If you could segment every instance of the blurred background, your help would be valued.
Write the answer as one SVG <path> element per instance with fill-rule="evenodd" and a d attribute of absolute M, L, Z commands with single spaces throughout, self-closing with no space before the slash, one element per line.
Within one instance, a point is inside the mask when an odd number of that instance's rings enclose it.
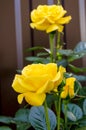
<path fill-rule="evenodd" d="M 40 4 L 51 4 L 57 1 L 49 0 L 0 0 L 0 115 L 6 115 L 13 116 L 16 111 L 20 106 L 17 102 L 17 93 L 13 91 L 12 86 L 11 88 L 12 84 L 15 74 L 16 74 L 18 69 L 22 69 L 27 63 L 25 60 L 26 55 L 27 56 L 32 55 L 31 53 L 27 53 L 25 49 L 38 45 L 40 45 L 48 47 L 48 35 L 43 32 L 35 30 L 32 30 L 29 25 L 30 21 L 30 11 L 34 8 L 38 6 Z M 65 31 L 64 40 L 67 44 L 66 43 L 66 48 L 72 49 L 79 41 L 86 41 L 86 32 L 85 23 L 84 25 L 86 18 L 85 20 L 86 7 L 85 9 L 86 1 L 84 0 L 62 0 L 64 8 L 69 12 L 67 14 L 72 16 L 72 21 L 66 26 L 65 27 Z M 73 64 L 77 64 L 79 66 L 86 66 L 86 58 L 84 58 Z"/>

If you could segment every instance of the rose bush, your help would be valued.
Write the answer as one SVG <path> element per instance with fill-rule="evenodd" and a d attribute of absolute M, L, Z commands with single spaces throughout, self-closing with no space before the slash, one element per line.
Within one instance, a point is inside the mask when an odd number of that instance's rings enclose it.
<path fill-rule="evenodd" d="M 66 9 L 65 11 L 61 5 L 39 5 L 36 10 L 35 8 L 31 13 L 31 17 L 32 23 L 29 25 L 33 28 L 37 28 L 35 29 L 46 31 L 48 33 L 52 32 L 53 31 L 58 30 L 60 32 L 64 31 L 63 30 L 63 24 L 65 24 L 69 23 L 70 19 L 71 21 L 71 16 L 67 16 L 65 17 L 63 16 L 67 13 Z"/>
<path fill-rule="evenodd" d="M 12 84 L 13 89 L 20 94 L 18 96 L 18 101 L 21 105 L 23 98 L 25 98 L 27 105 L 23 106 L 23 108 L 18 110 L 15 114 L 15 116 L 13 117 L 0 116 L 0 122 L 3 123 L 7 124 L 7 127 L 1 126 L 1 130 L 8 130 L 6 129 L 13 130 L 8 127 L 8 124 L 12 123 L 16 125 L 16 129 L 19 130 L 26 130 L 34 128 L 36 130 L 86 130 L 86 88 L 84 85 L 82 88 L 82 83 L 86 82 L 86 76 L 78 74 L 85 71 L 86 73 L 86 68 L 80 68 L 73 65 L 73 61 L 77 60 L 82 57 L 86 55 L 86 42 L 81 42 L 77 44 L 73 50 L 69 49 L 63 49 L 64 47 L 64 41 L 62 41 L 63 33 L 64 35 L 63 28 L 63 24 L 67 24 L 71 20 L 71 16 L 65 17 L 64 16 L 67 12 L 61 5 L 61 0 L 57 0 L 57 5 L 39 5 L 36 10 L 35 8 L 31 13 L 31 18 L 32 22 L 30 25 L 33 29 L 35 28 L 39 30 L 45 31 L 48 33 L 49 37 L 49 48 L 41 47 L 41 46 L 29 48 L 26 50 L 30 51 L 43 50 L 40 52 L 36 52 L 34 56 L 30 56 L 25 58 L 30 64 L 32 61 L 32 64 L 25 66 L 21 72 L 21 74 L 16 74 Z M 29 108 L 28 104 L 32 105 Z M 66 71 L 65 67 L 66 69 L 67 67 L 67 73 Z"/>
<path fill-rule="evenodd" d="M 22 103 L 23 98 L 25 97 L 26 102 L 27 102 L 31 105 L 35 106 L 39 106 L 42 105 L 45 100 L 46 96 L 46 93 L 48 93 L 52 91 L 56 91 L 57 88 L 61 83 L 63 79 L 63 73 L 65 72 L 65 68 L 61 66 L 58 69 L 57 64 L 53 63 L 49 63 L 47 64 L 36 64 L 28 65 L 22 70 L 22 74 L 20 75 L 16 75 L 14 80 L 12 86 L 15 91 L 21 93 L 18 96 L 18 102 L 21 103 Z"/>

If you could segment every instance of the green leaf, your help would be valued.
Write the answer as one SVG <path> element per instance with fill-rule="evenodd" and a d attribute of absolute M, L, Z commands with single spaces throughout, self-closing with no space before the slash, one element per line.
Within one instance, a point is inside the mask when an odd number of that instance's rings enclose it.
<path fill-rule="evenodd" d="M 28 57 L 24 58 L 28 61 L 29 61 L 37 63 L 49 63 L 49 59 L 45 58 L 37 57 Z"/>
<path fill-rule="evenodd" d="M 80 82 L 76 80 L 75 83 L 74 92 L 76 96 L 82 88 L 81 83 Z"/>
<path fill-rule="evenodd" d="M 73 66 L 75 65 L 69 64 L 68 63 L 69 68 L 74 72 L 76 73 L 81 72 L 86 72 L 86 68 L 81 68 Z"/>
<path fill-rule="evenodd" d="M 86 130 L 86 127 L 83 127 L 75 129 L 76 130 Z"/>
<path fill-rule="evenodd" d="M 16 112 L 14 120 L 17 126 L 17 130 L 26 130 L 31 127 L 31 125 L 29 119 L 29 109 L 25 109 L 24 108 L 20 109 Z"/>
<path fill-rule="evenodd" d="M 79 59 L 85 56 L 86 54 L 86 42 L 79 42 L 74 49 L 74 53 L 72 55 L 68 57 L 68 61 L 70 62 L 75 60 L 78 59 Z"/>
<path fill-rule="evenodd" d="M 70 56 L 68 58 L 68 62 L 72 62 L 73 61 L 81 58 L 85 56 L 86 55 L 86 51 L 81 51 L 83 52 L 76 52 Z"/>
<path fill-rule="evenodd" d="M 79 89 L 78 95 L 85 96 L 86 99 L 86 87 L 83 86 L 80 90 Z"/>
<path fill-rule="evenodd" d="M 86 54 L 86 42 L 79 42 L 74 49 L 74 53 L 70 56 L 68 57 L 68 61 L 71 62 L 77 59 L 79 59 L 85 56 Z"/>
<path fill-rule="evenodd" d="M 84 117 L 79 120 L 78 119 L 78 123 L 77 121 L 79 127 L 86 127 L 86 116 L 82 116 Z"/>
<path fill-rule="evenodd" d="M 45 56 L 50 55 L 46 52 L 39 52 L 41 53 L 37 53 L 37 55 L 38 57 L 43 56 Z"/>
<path fill-rule="evenodd" d="M 57 50 L 57 54 L 59 52 L 61 54 L 67 56 L 71 56 L 73 53 L 73 51 L 69 49 L 65 50 L 67 49 L 60 49 L 62 50 Z"/>
<path fill-rule="evenodd" d="M 63 59 L 61 60 L 57 60 L 57 64 L 58 66 L 62 65 L 63 67 L 67 67 L 68 63 L 67 60 Z"/>
<path fill-rule="evenodd" d="M 44 107 L 42 106 L 38 107 L 32 107 L 30 111 L 29 119 L 31 124 L 33 127 L 34 128 L 36 129 L 34 130 L 47 130 L 46 125 L 45 114 Z M 54 112 L 49 109 L 48 110 L 49 118 L 50 120 L 51 130 L 55 130 L 56 124 L 56 117 L 54 113 L 52 113 Z"/>
<path fill-rule="evenodd" d="M 2 126 L 1 125 L 0 130 L 12 130 L 12 129 L 6 126 Z"/>
<path fill-rule="evenodd" d="M 72 103 L 69 103 L 67 106 L 67 115 L 68 119 L 75 122 L 76 121 L 82 118 L 83 117 L 83 113 L 81 108 L 77 105 Z M 64 104 L 62 107 L 62 110 L 65 116 Z"/>
<path fill-rule="evenodd" d="M 17 122 L 16 128 L 17 126 L 17 130 L 27 130 L 32 126 L 27 123 L 23 123 L 19 122 L 18 124 Z"/>
<path fill-rule="evenodd" d="M 83 110 L 85 116 L 86 114 L 86 98 L 83 103 Z"/>
<path fill-rule="evenodd" d="M 29 109 L 21 108 L 23 109 L 20 109 L 16 112 L 14 120 L 15 119 L 17 121 L 24 122 L 28 122 L 29 124 Z"/>
<path fill-rule="evenodd" d="M 0 116 L 0 121 L 1 123 L 10 124 L 12 121 L 13 123 L 13 118 L 11 117 L 4 116 Z"/>
<path fill-rule="evenodd" d="M 28 61 L 39 62 L 40 62 L 45 58 L 43 58 L 32 56 L 30 57 L 28 57 L 24 58 Z"/>
<path fill-rule="evenodd" d="M 78 81 L 82 82 L 86 81 L 86 76 L 82 75 L 78 75 L 71 73 L 65 73 L 64 75 L 66 78 L 71 77 L 75 77 Z"/>
<path fill-rule="evenodd" d="M 81 82 L 86 81 L 86 76 L 80 75 L 71 74 L 77 79 L 77 80 Z"/>
<path fill-rule="evenodd" d="M 41 50 L 45 48 L 40 46 L 36 46 L 34 47 L 33 47 L 26 49 L 27 53 L 29 51 Z"/>
<path fill-rule="evenodd" d="M 82 82 L 86 81 L 86 76 L 82 75 L 78 75 L 71 73 L 65 73 L 64 75 L 66 78 L 71 77 L 75 77 L 78 81 Z"/>
<path fill-rule="evenodd" d="M 78 43 L 74 49 L 75 52 L 79 52 L 86 51 L 86 42 L 82 42 L 82 41 Z"/>

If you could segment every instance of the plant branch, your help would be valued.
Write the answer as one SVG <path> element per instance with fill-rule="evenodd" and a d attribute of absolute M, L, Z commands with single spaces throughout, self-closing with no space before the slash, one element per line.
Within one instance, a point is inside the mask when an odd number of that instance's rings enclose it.
<path fill-rule="evenodd" d="M 46 100 L 45 99 L 44 105 L 45 115 L 47 127 L 47 130 L 51 130 L 50 125 L 50 123 L 48 113 L 48 109 Z"/>

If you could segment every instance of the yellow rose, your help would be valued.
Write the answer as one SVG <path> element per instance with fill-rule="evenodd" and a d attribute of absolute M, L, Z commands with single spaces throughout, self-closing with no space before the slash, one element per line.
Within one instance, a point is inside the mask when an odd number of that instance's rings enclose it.
<path fill-rule="evenodd" d="M 46 93 L 48 93 L 52 91 L 58 87 L 62 81 L 63 79 L 63 73 L 65 72 L 65 68 L 61 67 L 60 66 L 60 70 L 57 66 L 58 65 L 54 63 L 51 63 L 47 64 L 35 64 L 27 65 L 27 66 L 23 68 L 21 75 L 19 75 L 17 74 L 14 79 L 12 86 L 15 91 L 21 94 L 18 95 L 18 102 L 21 103 L 22 103 L 24 97 L 26 101 L 27 102 L 31 105 L 35 106 L 39 106 L 42 105 L 45 100 L 46 96 Z"/>
<path fill-rule="evenodd" d="M 64 99 L 68 96 L 71 98 L 75 97 L 74 96 L 74 83 L 76 79 L 73 77 L 69 77 L 71 78 L 67 78 L 66 81 L 66 85 L 63 87 L 63 91 L 61 93 L 61 98 L 65 98 Z"/>
<path fill-rule="evenodd" d="M 36 10 L 35 8 L 31 13 L 31 17 L 32 23 L 30 25 L 33 29 L 36 28 L 38 30 L 47 31 L 45 32 L 49 33 L 53 31 L 58 30 L 60 32 L 64 31 L 63 30 L 63 24 L 66 24 L 70 22 L 71 18 L 71 16 L 67 16 L 65 17 L 63 16 L 67 13 L 66 9 L 65 11 L 61 5 L 39 5 Z"/>

